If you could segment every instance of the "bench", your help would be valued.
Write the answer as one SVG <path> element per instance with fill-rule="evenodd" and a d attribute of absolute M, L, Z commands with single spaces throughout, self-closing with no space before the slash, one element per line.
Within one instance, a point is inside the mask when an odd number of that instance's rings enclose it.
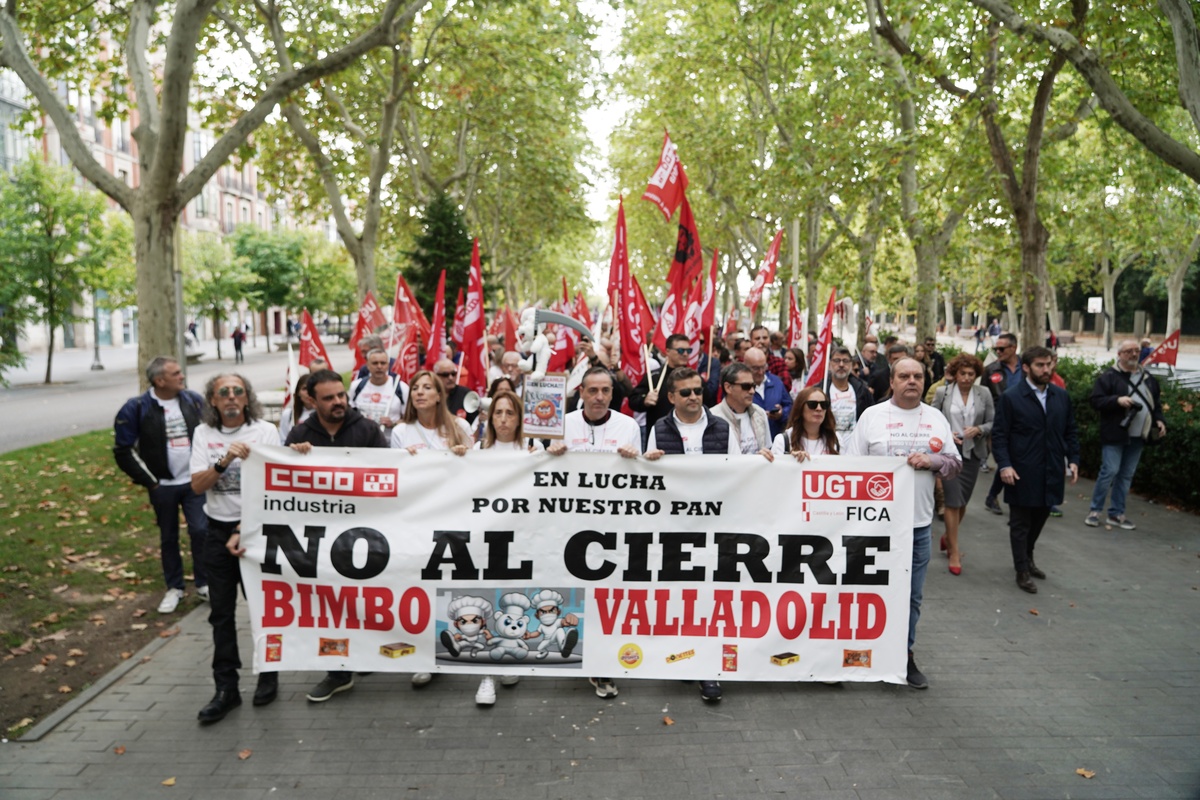
<path fill-rule="evenodd" d="M 205 354 L 204 352 L 190 352 L 186 354 L 186 361 L 188 365 L 195 365 L 200 363 Z"/>

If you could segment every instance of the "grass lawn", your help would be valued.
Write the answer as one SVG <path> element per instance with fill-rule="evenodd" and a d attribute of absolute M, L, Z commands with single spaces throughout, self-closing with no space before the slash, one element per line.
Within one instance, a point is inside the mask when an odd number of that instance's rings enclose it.
<path fill-rule="evenodd" d="M 159 616 L 154 609 L 164 588 L 159 557 L 159 533 L 144 489 L 133 484 L 116 466 L 111 452 L 113 431 L 103 430 L 5 454 L 0 464 L 0 701 L 0 729 L 12 738 L 151 638 L 166 633 L 171 622 L 196 604 L 190 594 L 175 616 Z M 185 531 L 182 535 L 185 565 L 190 565 Z"/>

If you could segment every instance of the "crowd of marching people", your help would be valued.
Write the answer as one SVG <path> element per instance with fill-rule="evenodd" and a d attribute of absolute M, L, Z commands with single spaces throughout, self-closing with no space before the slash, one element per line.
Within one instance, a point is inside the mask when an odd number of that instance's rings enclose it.
<path fill-rule="evenodd" d="M 977 481 L 994 458 L 995 476 L 984 505 L 999 514 L 1007 501 L 1016 585 L 1029 593 L 1047 576 L 1033 558 L 1039 534 L 1062 500 L 1066 480 L 1076 480 L 1080 455 L 1073 414 L 1051 350 L 1037 345 L 1018 352 L 1016 336 L 999 332 L 994 339 L 995 360 L 985 366 L 975 354 L 956 355 L 946 363 L 933 336 L 914 344 L 869 337 L 856 352 L 835 343 L 824 355 L 812 336 L 808 348 L 786 347 L 782 334 L 760 327 L 717 338 L 696 364 L 687 335 L 673 334 L 636 384 L 618 367 L 606 339 L 580 342 L 563 438 L 549 443 L 526 437 L 522 425 L 525 378 L 519 354 L 492 336 L 486 398 L 459 386 L 460 368 L 452 350 L 406 382 L 393 375 L 392 360 L 378 335 L 359 341 L 362 367 L 348 382 L 321 362 L 310 363 L 277 427 L 265 421 L 251 383 L 238 374 L 217 375 L 200 394 L 187 389 L 177 361 L 158 357 L 145 369 L 151 389 L 128 402 L 117 416 L 115 455 L 121 468 L 148 491 L 160 526 L 166 593 L 158 611 L 171 614 L 184 596 L 179 513 L 187 518 L 197 593 L 211 604 L 216 695 L 199 713 L 201 723 L 216 722 L 242 703 L 237 681 L 240 664 L 234 620 L 238 583 L 241 460 L 256 446 L 285 444 L 303 454 L 315 447 L 385 447 L 467 454 L 473 449 L 619 453 L 622 457 L 654 460 L 673 455 L 746 455 L 803 462 L 843 455 L 901 455 L 916 470 L 907 681 L 916 690 L 929 686 L 913 655 L 936 517 L 945 520 L 940 546 L 952 575 L 963 574 L 962 526 Z M 1138 342 L 1123 342 L 1116 363 L 1098 378 L 1090 400 L 1101 416 L 1102 468 L 1085 524 L 1135 528 L 1125 514 L 1125 498 L 1143 446 L 1166 435 L 1157 383 L 1141 366 Z M 329 672 L 306 696 L 321 703 L 355 686 L 353 672 Z M 263 706 L 277 698 L 277 673 L 261 673 L 252 702 Z M 617 696 L 615 680 L 600 675 L 589 679 L 600 697 Z M 485 677 L 475 697 L 482 706 L 494 703 L 496 678 Z M 723 688 L 714 680 L 699 685 L 703 700 L 720 701 Z M 823 380 L 808 384 L 810 361 L 816 356 Z M 413 685 L 429 683 L 431 674 L 417 673 Z"/>

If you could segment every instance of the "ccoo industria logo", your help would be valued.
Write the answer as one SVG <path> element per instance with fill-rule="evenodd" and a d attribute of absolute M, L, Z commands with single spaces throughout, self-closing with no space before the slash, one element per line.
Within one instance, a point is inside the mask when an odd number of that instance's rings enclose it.
<path fill-rule="evenodd" d="M 889 473 L 863 472 L 826 472 L 814 470 L 806 470 L 803 474 L 802 488 L 804 500 L 833 500 L 879 502 L 893 500 L 893 476 Z"/>
<path fill-rule="evenodd" d="M 384 468 L 308 466 L 267 463 L 266 468 L 266 490 L 271 491 L 364 497 L 397 497 L 397 470 Z"/>

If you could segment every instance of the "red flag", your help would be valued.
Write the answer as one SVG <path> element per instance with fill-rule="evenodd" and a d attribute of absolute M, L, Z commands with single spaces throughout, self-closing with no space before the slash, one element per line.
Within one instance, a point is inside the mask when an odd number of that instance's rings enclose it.
<path fill-rule="evenodd" d="M 781 228 L 775 236 L 768 250 L 762 267 L 757 275 L 744 305 L 750 309 L 750 316 L 753 317 L 759 304 L 764 289 L 774 281 L 783 232 Z"/>
<path fill-rule="evenodd" d="M 506 305 L 504 309 L 503 331 L 504 345 L 505 352 L 517 352 L 517 329 L 519 325 L 517 318 L 514 312 Z"/>
<path fill-rule="evenodd" d="M 594 321 L 591 316 L 589 307 L 585 298 L 581 291 L 576 296 L 573 316 L 588 328 L 590 329 L 594 327 Z"/>
<path fill-rule="evenodd" d="M 299 365 L 307 368 L 315 358 L 323 359 L 331 370 L 332 365 L 317 329 L 308 310 L 304 308 L 302 316 L 300 335 Z"/>
<path fill-rule="evenodd" d="M 637 281 L 636 276 L 632 276 L 632 281 L 635 289 L 636 297 L 635 301 L 636 305 L 636 319 L 640 327 L 642 334 L 643 342 L 646 338 L 646 333 L 653 329 L 658 320 L 651 307 L 646 300 L 639 282 Z"/>
<path fill-rule="evenodd" d="M 735 307 L 730 309 L 723 335 L 727 337 L 739 329 L 740 321 L 740 309 Z"/>
<path fill-rule="evenodd" d="M 392 373 L 404 381 L 411 383 L 413 377 L 419 370 L 419 340 L 418 325 L 406 325 L 399 352 L 392 365 Z"/>
<path fill-rule="evenodd" d="M 568 325 L 557 325 L 555 344 L 547 366 L 547 372 L 559 372 L 566 371 L 574 358 L 579 337 L 579 333 Z M 573 310 L 569 296 L 565 275 L 562 278 L 562 301 L 558 304 L 560 313 L 570 316 L 574 316 Z"/>
<path fill-rule="evenodd" d="M 805 348 L 805 340 L 804 325 L 798 304 L 795 285 L 790 285 L 789 290 L 790 294 L 788 340 L 788 348 Z"/>
<path fill-rule="evenodd" d="M 1145 365 L 1156 363 L 1176 366 L 1179 347 L 1180 334 L 1180 330 L 1176 330 L 1165 339 L 1142 363 Z"/>
<path fill-rule="evenodd" d="M 668 133 L 665 134 L 658 164 L 641 199 L 647 200 L 655 204 L 669 221 L 683 200 L 688 180 Z"/>
<path fill-rule="evenodd" d="M 474 238 L 472 257 L 463 320 L 462 364 L 459 382 L 470 390 L 482 394 L 486 393 L 489 361 L 489 353 L 486 337 L 482 275 L 478 244 L 478 240 Z"/>
<path fill-rule="evenodd" d="M 661 351 L 666 349 L 666 340 L 671 334 L 684 332 L 684 317 L 689 294 L 693 282 L 703 272 L 702 253 L 694 218 L 688 202 L 684 196 L 680 213 L 676 250 L 667 277 L 669 287 L 653 342 Z"/>
<path fill-rule="evenodd" d="M 642 347 L 645 340 L 636 311 L 638 290 L 630 269 L 627 246 L 627 232 L 622 198 L 618 210 L 613 253 L 610 262 L 610 286 L 615 273 L 618 290 L 611 300 L 620 318 L 620 334 L 621 368 L 635 384 L 641 380 L 645 372 Z"/>
<path fill-rule="evenodd" d="M 431 326 L 402 275 L 398 275 L 393 311 L 393 330 L 392 337 L 393 341 L 403 339 L 403 325 L 415 325 L 422 340 L 429 342 Z"/>
<path fill-rule="evenodd" d="M 436 362 L 442 358 L 445 351 L 446 328 L 445 323 L 445 282 L 446 272 L 443 268 L 440 275 L 435 297 L 435 301 L 431 331 L 426 342 L 426 355 L 425 368 L 432 371 Z"/>
<path fill-rule="evenodd" d="M 463 289 L 460 287 L 458 291 L 454 320 L 452 328 L 451 339 L 454 343 L 457 350 L 461 352 L 463 348 L 464 338 L 464 318 L 465 310 Z"/>
<path fill-rule="evenodd" d="M 387 323 L 386 317 L 376 300 L 372 292 L 368 290 L 361 305 L 356 319 L 354 331 L 349 341 L 349 346 L 355 357 L 354 371 L 359 370 L 365 363 L 365 359 L 359 350 L 358 345 L 362 338 L 373 333 L 378 328 Z"/>
<path fill-rule="evenodd" d="M 701 332 L 702 306 L 705 282 L 703 279 L 695 282 L 687 303 L 687 310 L 684 317 L 684 332 L 687 336 L 691 352 L 689 357 L 688 366 L 694 369 L 698 368 L 700 352 L 702 348 Z"/>
<path fill-rule="evenodd" d="M 809 361 L 809 375 L 805 386 L 823 385 L 825 377 L 828 352 L 831 348 L 837 290 L 835 286 L 831 293 L 819 331 L 818 339 L 812 351 Z"/>

